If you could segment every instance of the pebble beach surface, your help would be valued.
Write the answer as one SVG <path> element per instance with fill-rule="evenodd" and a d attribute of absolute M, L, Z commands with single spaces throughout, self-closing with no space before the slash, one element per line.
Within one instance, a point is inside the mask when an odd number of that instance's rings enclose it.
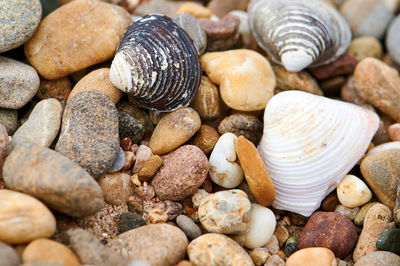
<path fill-rule="evenodd" d="M 0 266 L 78 266 L 82 265 L 101 266 L 309 266 L 392 266 L 400 264 L 400 0 L 183 0 L 0 0 Z"/>

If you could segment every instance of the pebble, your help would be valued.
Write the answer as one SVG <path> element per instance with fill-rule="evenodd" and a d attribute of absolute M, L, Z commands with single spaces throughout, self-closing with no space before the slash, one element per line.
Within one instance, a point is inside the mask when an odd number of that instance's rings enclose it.
<path fill-rule="evenodd" d="M 162 166 L 163 162 L 163 161 L 160 156 L 156 155 L 152 155 L 145 163 L 138 173 L 138 177 L 141 182 L 147 181 L 148 182 L 154 176 L 158 169 Z"/>
<path fill-rule="evenodd" d="M 347 0 L 340 6 L 340 12 L 347 21 L 355 37 L 363 35 L 367 35 L 372 36 L 378 39 L 382 38 L 389 23 L 393 17 L 395 10 L 395 5 L 393 5 L 393 1 L 379 0 Z"/>
<path fill-rule="evenodd" d="M 174 22 L 183 29 L 185 30 L 185 31 L 193 41 L 194 44 L 197 50 L 199 55 L 203 54 L 205 52 L 207 44 L 207 36 L 203 29 L 202 29 L 198 20 L 192 15 L 198 15 L 196 14 L 185 13 L 181 13 L 176 15 L 173 17 Z"/>
<path fill-rule="evenodd" d="M 142 199 L 147 200 L 151 200 L 155 195 L 155 191 L 154 187 L 150 185 L 146 182 L 142 182 L 144 183 L 140 186 L 136 186 L 135 189 L 135 194 L 142 198 Z"/>
<path fill-rule="evenodd" d="M 42 100 L 50 98 L 54 98 L 61 102 L 61 103 L 64 108 L 68 98 L 68 97 L 71 92 L 72 86 L 71 82 L 68 77 L 63 77 L 63 78 L 52 80 L 47 80 L 43 78 L 40 79 L 40 83 L 39 88 L 37 93 L 37 97 Z"/>
<path fill-rule="evenodd" d="M 243 234 L 244 238 L 244 247 L 251 249 L 258 248 L 264 246 L 269 241 L 273 234 L 275 230 L 276 222 L 274 213 L 269 209 L 258 204 L 252 203 L 251 205 L 251 209 L 249 213 L 249 223 L 247 232 Z"/>
<path fill-rule="evenodd" d="M 80 228 L 75 228 L 69 232 L 69 242 L 72 249 L 79 258 L 82 264 L 94 265 L 115 266 L 126 266 L 128 261 L 113 250 L 103 245 L 95 236 L 84 230 Z"/>
<path fill-rule="evenodd" d="M 150 224 L 126 232 L 121 234 L 116 238 L 109 241 L 110 246 L 122 255 L 131 259 L 143 261 L 155 266 L 164 266 L 174 265 L 184 258 L 185 256 L 188 243 L 186 236 L 179 228 L 168 224 Z"/>
<path fill-rule="evenodd" d="M 387 115 L 383 113 L 380 113 L 380 121 L 378 130 L 375 134 L 374 138 L 373 139 L 373 144 L 376 145 L 380 145 L 390 141 L 387 130 L 388 126 L 390 126 L 393 122 L 394 124 L 394 120 Z"/>
<path fill-rule="evenodd" d="M 297 245 L 297 238 L 292 236 L 288 238 L 285 244 L 284 252 L 286 256 L 286 257 L 290 257 L 292 254 L 298 250 Z"/>
<path fill-rule="evenodd" d="M 140 145 L 137 150 L 136 153 L 136 158 L 134 166 L 132 170 L 132 173 L 139 173 L 143 166 L 145 165 L 146 161 L 150 159 L 153 155 L 150 149 L 150 148 L 145 145 Z"/>
<path fill-rule="evenodd" d="M 379 59 L 381 58 L 383 53 L 383 49 L 381 44 L 378 39 L 372 36 L 361 36 L 353 39 L 350 44 L 347 50 L 347 54 L 354 57 L 357 61 L 360 61 L 364 59 L 364 58 L 371 57 Z"/>
<path fill-rule="evenodd" d="M 127 113 L 123 112 L 119 112 L 118 115 L 118 123 L 119 135 L 120 139 L 126 138 L 130 138 L 134 143 L 138 143 L 142 140 L 145 133 L 144 125 L 142 124 L 140 120 L 139 120 Z"/>
<path fill-rule="evenodd" d="M 385 41 L 386 47 L 393 59 L 396 63 L 400 64 L 400 50 L 398 46 L 398 44 L 400 41 L 400 16 L 398 15 L 391 23 L 388 28 Z"/>
<path fill-rule="evenodd" d="M 376 242 L 379 236 L 384 230 L 395 227 L 393 219 L 392 211 L 386 206 L 382 204 L 378 203 L 370 208 L 367 213 L 364 220 L 364 224 L 356 246 L 353 252 L 353 259 L 355 263 L 362 257 L 371 252 L 377 251 Z"/>
<path fill-rule="evenodd" d="M 143 1 L 135 8 L 134 12 L 136 16 L 144 16 L 151 13 L 157 13 L 166 15 L 170 17 L 171 17 L 176 14 L 176 13 L 182 4 L 182 2 L 180 1 L 173 1 L 157 0 L 154 0 L 150 1 Z"/>
<path fill-rule="evenodd" d="M 310 217 L 306 225 L 302 231 L 298 239 L 297 245 L 299 249 L 311 247 L 322 247 L 329 248 L 337 257 L 344 258 L 352 251 L 357 241 L 357 232 L 353 223 L 347 218 L 335 212 L 323 212 L 317 211 Z"/>
<path fill-rule="evenodd" d="M 28 120 L 15 132 L 13 136 L 12 141 L 13 146 L 15 146 L 22 142 L 26 141 L 30 141 L 44 147 L 49 147 L 57 136 L 60 129 L 62 113 L 63 109 L 61 103 L 57 100 L 53 98 L 48 98 L 50 99 L 43 100 L 36 104 L 34 108 L 30 114 Z"/>
<path fill-rule="evenodd" d="M 238 137 L 242 135 L 247 139 L 251 141 L 254 145 L 258 145 L 262 135 L 263 123 L 255 116 L 247 114 L 237 113 L 239 114 L 233 114 L 224 118 L 221 122 L 218 127 L 218 132 L 222 135 L 225 133 L 229 132 L 234 134 Z"/>
<path fill-rule="evenodd" d="M 368 254 L 359 259 L 354 265 L 355 266 L 387 266 L 400 265 L 400 256 L 397 255 L 391 252 L 383 251 L 376 251 Z"/>
<path fill-rule="evenodd" d="M 272 204 L 275 199 L 275 191 L 274 186 L 263 160 L 262 159 L 254 144 L 249 141 L 243 136 L 239 136 L 236 143 L 236 152 L 245 175 L 246 180 L 250 188 L 252 193 L 256 198 L 259 204 L 263 206 L 267 206 Z"/>
<path fill-rule="evenodd" d="M 76 217 L 89 215 L 98 211 L 103 205 L 103 194 L 100 187 L 89 174 L 76 164 L 60 154 L 54 151 L 30 142 L 24 142 L 14 148 L 4 163 L 3 172 L 3 178 L 8 188 L 21 191 L 36 197 L 45 203 L 51 208 L 65 214 Z"/>
<path fill-rule="evenodd" d="M 291 72 L 287 71 L 284 67 L 276 64 L 272 64 L 272 67 L 275 74 L 276 80 L 276 90 L 284 91 L 289 90 L 298 90 L 322 96 L 323 93 L 315 79 L 306 71 L 295 72 Z"/>
<path fill-rule="evenodd" d="M 280 249 L 279 244 L 279 242 L 275 234 L 274 234 L 270 237 L 269 241 L 262 247 L 267 249 L 269 253 L 273 254 L 277 254 L 278 253 Z"/>
<path fill-rule="evenodd" d="M 203 152 L 196 146 L 192 145 L 184 145 L 173 151 L 163 156 L 162 155 L 163 164 L 153 178 L 151 182 L 159 199 L 163 200 L 167 199 L 176 201 L 181 200 L 195 193 L 204 181 L 206 179 L 209 167 L 207 158 Z"/>
<path fill-rule="evenodd" d="M 148 135 L 153 131 L 154 127 L 149 115 L 146 112 L 127 101 L 122 100 L 118 102 L 117 107 L 119 113 L 125 113 L 132 117 L 130 118 L 139 121 L 143 126 L 145 133 L 145 135 Z M 131 140 L 135 143 L 139 143 L 142 138 L 141 136 L 132 136 Z"/>
<path fill-rule="evenodd" d="M 219 93 L 217 88 L 210 80 L 207 76 L 202 76 L 200 85 L 198 91 L 191 104 L 191 107 L 196 110 L 203 121 L 207 121 L 216 119 L 216 118 L 220 117 L 221 113 L 221 108 Z"/>
<path fill-rule="evenodd" d="M 20 265 L 22 261 L 21 260 L 20 256 L 14 248 L 4 243 L 0 242 L 0 261 L 1 261 L 3 266 L 16 266 Z"/>
<path fill-rule="evenodd" d="M 350 220 L 353 220 L 357 214 L 360 209 L 359 207 L 352 208 L 348 208 L 340 204 L 336 206 L 335 212 L 342 215 L 346 217 Z"/>
<path fill-rule="evenodd" d="M 16 48 L 27 41 L 32 36 L 40 22 L 42 11 L 42 7 L 39 0 L 6 0 L 1 2 L 2 9 L 0 19 L 2 22 L 0 26 L 0 53 Z"/>
<path fill-rule="evenodd" d="M 96 70 L 95 70 L 86 75 L 76 84 L 71 92 L 68 97 L 68 101 L 70 99 L 80 92 L 85 91 L 93 90 L 97 90 L 108 96 L 114 104 L 117 104 L 122 96 L 122 92 L 112 84 L 109 78 L 110 68 L 101 68 Z"/>
<path fill-rule="evenodd" d="M 239 31 L 240 19 L 235 16 L 227 14 L 223 18 L 219 20 L 207 19 L 199 19 L 199 22 L 202 28 L 205 32 L 207 36 L 207 51 L 218 51 L 227 50 L 233 47 L 238 41 L 240 36 Z"/>
<path fill-rule="evenodd" d="M 359 90 L 362 97 L 373 105 L 378 109 L 389 116 L 396 121 L 400 121 L 400 105 L 396 104 L 400 101 L 400 78 L 398 72 L 381 61 L 373 58 L 366 58 L 359 63 L 355 69 L 354 74 L 354 83 L 358 90 Z"/>
<path fill-rule="evenodd" d="M 68 75 L 85 68 L 112 58 L 123 34 L 125 30 L 132 21 L 130 14 L 125 10 L 118 6 L 94 0 L 78 0 L 57 9 L 42 20 L 34 35 L 29 40 L 25 45 L 25 54 L 28 60 L 43 77 L 47 79 L 57 79 Z"/>
<path fill-rule="evenodd" d="M 114 173 L 119 171 L 122 170 L 122 169 L 126 163 L 125 153 L 120 146 L 116 157 L 110 169 L 109 168 L 109 173 Z"/>
<path fill-rule="evenodd" d="M 176 219 L 176 223 L 182 231 L 184 231 L 186 235 L 190 240 L 199 237 L 202 233 L 200 227 L 195 223 L 194 223 L 192 219 L 185 215 L 179 215 Z"/>
<path fill-rule="evenodd" d="M 397 191 L 396 203 L 393 212 L 394 210 L 394 219 L 397 225 L 400 225 L 400 186 L 398 186 Z"/>
<path fill-rule="evenodd" d="M 207 7 L 211 10 L 211 12 L 219 17 L 222 17 L 228 13 L 233 10 L 243 10 L 243 11 L 247 10 L 247 6 L 250 1 L 248 0 L 233 0 L 229 1 L 219 0 L 212 0 L 208 3 Z"/>
<path fill-rule="evenodd" d="M 359 90 L 355 87 L 354 82 L 354 76 L 352 75 L 348 77 L 348 78 L 344 85 L 342 87 L 340 92 L 341 98 L 345 101 L 353 103 L 358 105 L 365 106 L 369 105 L 361 96 Z"/>
<path fill-rule="evenodd" d="M 337 264 L 335 256 L 333 252 L 327 248 L 321 247 L 313 247 L 309 248 L 302 249 L 292 254 L 287 260 L 285 266 L 299 266 L 303 265 L 312 266 L 336 266 Z"/>
<path fill-rule="evenodd" d="M 2 189 L 0 192 L 0 241 L 9 244 L 20 244 L 27 243 L 35 239 L 43 237 L 49 237 L 53 235 L 56 230 L 56 221 L 54 216 L 46 206 L 37 199 L 25 194 L 9 190 Z"/>
<path fill-rule="evenodd" d="M 2 124 L 5 128 L 7 132 L 8 135 L 13 135 L 14 133 L 18 128 L 18 117 L 17 110 L 0 108 L 0 124 Z"/>
<path fill-rule="evenodd" d="M 237 234 L 247 232 L 250 222 L 250 213 L 251 205 L 246 194 L 240 190 L 237 189 L 233 190 L 220 191 L 210 195 L 201 201 L 198 211 L 198 215 L 203 228 L 209 232 L 228 234 Z"/>
<path fill-rule="evenodd" d="M 3 168 L 4 161 L 7 156 L 11 151 L 12 147 L 10 142 L 9 137 L 7 134 L 5 127 L 0 123 L 0 178 L 2 175 L 2 166 Z"/>
<path fill-rule="evenodd" d="M 359 226 L 363 226 L 364 221 L 366 214 L 371 207 L 379 203 L 377 202 L 371 202 L 362 206 L 354 218 L 354 223 Z"/>
<path fill-rule="evenodd" d="M 190 143 L 191 144 L 196 146 L 200 148 L 203 152 L 203 153 L 207 155 L 212 151 L 216 144 L 220 136 L 216 129 L 208 125 L 201 125 L 200 128 L 195 135 L 191 138 Z"/>
<path fill-rule="evenodd" d="M 258 45 L 251 33 L 250 28 L 248 21 L 248 13 L 244 11 L 240 10 L 233 10 L 228 13 L 229 15 L 233 15 L 239 18 L 240 20 L 239 30 L 240 36 L 239 42 L 240 46 L 247 49 L 251 49 L 256 50 Z"/>
<path fill-rule="evenodd" d="M 278 223 L 278 224 L 275 229 L 274 234 L 276 237 L 279 243 L 279 246 L 282 247 L 285 243 L 289 237 L 290 235 L 287 227 L 286 224 L 282 223 Z"/>
<path fill-rule="evenodd" d="M 122 213 L 118 218 L 118 229 L 119 233 L 123 233 L 130 230 L 146 225 L 146 221 L 139 215 L 136 213 Z"/>
<path fill-rule="evenodd" d="M 126 173 L 122 172 L 115 172 L 117 173 L 106 174 L 102 177 L 97 180 L 97 181 L 101 188 L 103 192 L 105 202 L 111 205 L 119 205 L 127 201 L 127 200 L 134 192 L 134 186 L 130 179 L 130 175 Z"/>
<path fill-rule="evenodd" d="M 368 150 L 367 154 L 368 156 L 374 154 L 389 150 L 396 149 L 400 149 L 400 141 L 390 141 L 376 146 L 369 150 Z"/>
<path fill-rule="evenodd" d="M 149 146 L 153 153 L 157 155 L 166 153 L 171 151 L 175 149 L 180 146 L 191 138 L 199 129 L 201 125 L 201 121 L 200 117 L 197 112 L 193 109 L 189 107 L 183 107 L 171 112 L 164 115 L 158 123 L 154 130 L 150 140 Z"/>
<path fill-rule="evenodd" d="M 61 132 L 55 150 L 61 153 L 68 158 L 77 163 L 95 178 L 99 178 L 110 169 L 117 155 L 119 148 L 118 123 L 118 116 L 116 107 L 108 97 L 98 91 L 85 91 L 78 94 L 67 102 L 63 116 Z"/>
<path fill-rule="evenodd" d="M 370 201 L 372 197 L 372 193 L 368 187 L 361 179 L 356 176 L 352 175 L 346 175 L 341 181 L 337 187 L 337 192 L 338 198 L 341 204 L 349 208 L 353 208 L 358 207 Z"/>
<path fill-rule="evenodd" d="M 271 256 L 267 249 L 263 248 L 258 248 L 254 249 L 249 252 L 249 256 L 250 256 L 253 262 L 256 266 L 260 266 L 264 265 Z"/>
<path fill-rule="evenodd" d="M 322 201 L 321 206 L 322 210 L 329 212 L 333 212 L 336 208 L 336 207 L 339 203 L 339 200 L 337 196 L 337 193 L 333 192 L 332 192 Z"/>
<path fill-rule="evenodd" d="M 254 265 L 251 258 L 243 248 L 232 239 L 222 234 L 213 233 L 209 233 L 201 236 L 192 241 L 187 248 L 187 252 L 191 263 L 197 266 L 219 265 L 234 266 L 250 266 Z"/>
<path fill-rule="evenodd" d="M 209 158 L 209 167 L 210 165 L 209 173 L 211 180 L 215 183 L 225 188 L 235 188 L 242 182 L 244 174 L 242 169 L 236 161 L 237 159 L 235 145 L 236 147 L 237 137 L 232 133 L 224 133 L 218 140 Z"/>
<path fill-rule="evenodd" d="M 186 2 L 182 4 L 176 13 L 178 14 L 185 13 L 189 14 L 193 16 L 198 19 L 201 18 L 208 18 L 212 16 L 212 14 L 210 10 L 200 4 L 193 2 Z"/>
<path fill-rule="evenodd" d="M 325 80 L 320 84 L 323 91 L 328 91 L 323 87 L 329 87 L 334 88 L 338 83 L 340 84 L 344 78 L 340 76 L 343 75 L 352 74 L 358 62 L 355 58 L 347 54 L 344 54 L 338 58 L 334 61 L 326 65 L 318 66 L 320 67 L 310 68 L 309 70 L 314 77 L 318 80 Z"/>
<path fill-rule="evenodd" d="M 388 130 L 388 134 L 390 139 L 393 141 L 400 141 L 400 123 L 396 123 L 391 125 L 390 125 L 387 130 Z"/>
<path fill-rule="evenodd" d="M 212 82 L 219 85 L 220 92 L 222 100 L 231 108 L 236 110 L 249 111 L 261 110 L 265 108 L 266 104 L 273 95 L 276 83 L 275 75 L 270 64 L 267 59 L 260 54 L 254 51 L 245 49 L 230 50 L 230 51 L 206 53 L 201 57 L 202 67 Z"/>
<path fill-rule="evenodd" d="M 264 265 L 267 266 L 285 266 L 285 262 L 282 258 L 277 255 L 272 255 L 268 260 L 266 264 Z"/>
<path fill-rule="evenodd" d="M 40 79 L 35 69 L 28 65 L 7 57 L 0 56 L 0 107 L 3 108 L 14 109 L 18 109 L 24 106 L 27 102 L 31 100 L 37 92 L 39 88 Z"/>
<path fill-rule="evenodd" d="M 381 233 L 381 234 L 378 238 L 376 244 L 377 249 L 380 250 L 389 251 L 395 253 L 399 255 L 400 253 L 400 229 L 398 228 L 390 228 L 392 229 L 387 229 Z"/>
<path fill-rule="evenodd" d="M 76 266 L 81 266 L 80 262 L 76 255 L 66 246 L 56 241 L 42 238 L 43 239 L 37 239 L 33 241 L 26 246 L 22 254 L 22 256 L 24 263 L 46 262 L 47 263 L 57 263 L 61 265 Z"/>
<path fill-rule="evenodd" d="M 367 183 L 379 200 L 381 202 L 386 205 L 392 209 L 395 205 L 397 187 L 400 185 L 400 177 L 398 174 L 400 170 L 400 149 L 394 149 L 390 150 L 384 151 L 375 154 L 369 155 L 362 161 L 360 166 L 361 172 L 364 178 Z"/>

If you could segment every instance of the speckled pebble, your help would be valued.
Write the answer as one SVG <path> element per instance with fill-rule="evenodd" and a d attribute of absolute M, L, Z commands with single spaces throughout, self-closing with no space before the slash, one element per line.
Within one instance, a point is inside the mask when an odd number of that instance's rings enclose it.
<path fill-rule="evenodd" d="M 134 186 L 130 179 L 130 175 L 126 173 L 120 172 L 110 174 L 106 174 L 102 177 L 98 179 L 98 183 L 100 186 L 103 192 L 105 202 L 112 205 L 117 205 L 121 204 L 127 200 L 134 192 Z"/>
<path fill-rule="evenodd" d="M 127 113 L 123 112 L 119 112 L 118 115 L 118 124 L 120 140 L 121 139 L 128 137 L 132 139 L 133 143 L 140 143 L 144 135 L 145 131 L 143 124 L 138 120 L 134 117 Z"/>
<path fill-rule="evenodd" d="M 18 117 L 17 110 L 0 108 L 0 122 L 6 129 L 8 135 L 13 135 L 16 130 L 17 130 L 18 126 Z"/>
<path fill-rule="evenodd" d="M 200 227 L 195 223 L 194 223 L 192 219 L 185 215 L 179 215 L 176 220 L 177 225 L 183 230 L 189 239 L 194 239 L 198 237 L 202 234 Z"/>
<path fill-rule="evenodd" d="M 151 120 L 149 115 L 146 112 L 127 101 L 126 100 L 122 100 L 118 102 L 117 107 L 119 113 L 124 113 L 129 115 L 131 120 L 139 121 L 142 126 L 143 126 L 144 130 L 144 134 L 147 135 L 151 133 L 153 131 L 154 127 Z M 139 144 L 143 136 L 132 136 L 133 138 L 131 139 L 134 144 Z M 125 119 L 127 119 L 126 116 Z M 134 122 L 129 122 L 132 123 Z"/>
<path fill-rule="evenodd" d="M 119 233 L 123 233 L 130 230 L 146 225 L 146 223 L 144 219 L 139 215 L 136 213 L 122 213 L 118 218 L 118 223 L 117 221 L 118 227 L 118 229 Z"/>
<path fill-rule="evenodd" d="M 255 116 L 247 114 L 237 113 L 239 114 L 234 114 L 226 117 L 222 120 L 218 127 L 218 131 L 221 135 L 228 132 L 235 134 L 238 138 L 241 134 L 247 139 L 253 143 L 254 145 L 258 145 L 262 135 L 263 125 L 261 121 Z"/>
<path fill-rule="evenodd" d="M 359 207 L 352 208 L 348 208 L 340 204 L 336 206 L 335 212 L 340 214 L 346 217 L 350 220 L 353 220 L 357 214 L 360 209 Z"/>
<path fill-rule="evenodd" d="M 212 151 L 216 144 L 220 136 L 217 131 L 217 130 L 210 126 L 206 125 L 201 125 L 200 129 L 197 132 L 192 138 L 189 143 L 198 147 L 207 155 Z"/>
<path fill-rule="evenodd" d="M 383 251 L 376 251 L 368 254 L 359 259 L 354 265 L 355 266 L 389 266 L 400 265 L 400 256 L 397 255 L 391 252 Z"/>
<path fill-rule="evenodd" d="M 377 202 L 371 202 L 362 206 L 358 212 L 357 213 L 354 219 L 354 223 L 359 226 L 363 226 L 364 221 L 366 214 L 371 207 L 379 203 Z"/>
<path fill-rule="evenodd" d="M 72 86 L 71 82 L 68 77 L 64 77 L 59 79 L 53 80 L 47 80 L 43 78 L 40 79 L 40 83 L 38 92 L 37 93 L 37 97 L 42 100 L 50 98 L 54 98 L 60 101 L 64 108 L 67 101 L 68 97 L 71 92 Z"/>

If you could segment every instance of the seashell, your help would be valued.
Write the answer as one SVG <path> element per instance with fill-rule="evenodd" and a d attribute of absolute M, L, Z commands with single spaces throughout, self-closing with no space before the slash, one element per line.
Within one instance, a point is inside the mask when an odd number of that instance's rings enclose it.
<path fill-rule="evenodd" d="M 285 91 L 276 95 L 268 102 L 264 115 L 264 127 L 263 136 L 258 148 L 261 155 L 266 165 L 275 187 L 276 196 L 273 206 L 278 209 L 288 210 L 308 217 L 319 207 L 321 202 L 340 182 L 343 178 L 356 164 L 366 151 L 374 134 L 379 126 L 379 117 L 373 112 L 355 105 L 299 91 Z"/>
<path fill-rule="evenodd" d="M 281 0 L 277 1 L 265 0 L 254 0 L 249 7 L 249 23 L 251 31 L 260 46 L 268 53 L 272 60 L 284 66 L 288 71 L 297 72 L 309 66 L 317 66 L 326 64 L 331 62 L 345 52 L 351 41 L 351 31 L 346 21 L 334 8 L 319 0 Z"/>
<path fill-rule="evenodd" d="M 113 84 L 122 91 L 126 92 L 130 101 L 142 107 L 153 110 L 170 111 L 189 104 L 195 95 L 200 84 L 201 74 L 201 68 L 197 51 L 192 41 L 185 31 L 166 16 L 155 14 L 151 14 L 131 24 L 126 31 L 122 38 L 111 66 L 110 73 L 110 79 Z"/>

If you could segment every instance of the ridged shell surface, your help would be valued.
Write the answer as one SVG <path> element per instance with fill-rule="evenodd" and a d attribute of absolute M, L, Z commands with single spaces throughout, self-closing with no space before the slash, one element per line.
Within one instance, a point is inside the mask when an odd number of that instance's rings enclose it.
<path fill-rule="evenodd" d="M 283 65 L 288 71 L 295 72 L 300 71 L 309 66 L 316 66 L 326 64 L 333 61 L 339 56 L 345 52 L 351 41 L 351 31 L 345 19 L 332 7 L 320 0 L 253 0 L 249 7 L 249 25 L 252 33 L 258 43 L 272 58 L 276 62 Z"/>
<path fill-rule="evenodd" d="M 192 41 L 185 31 L 164 15 L 151 14 L 131 24 L 126 31 L 122 38 L 111 66 L 110 73 L 110 79 L 113 84 L 122 91 L 126 92 L 130 101 L 142 107 L 153 110 L 170 111 L 189 104 L 197 92 L 200 83 L 201 75 L 201 67 L 196 49 Z"/>
<path fill-rule="evenodd" d="M 320 205 L 322 200 L 339 184 L 341 180 L 354 166 L 364 154 L 379 125 L 379 117 L 374 113 L 366 109 L 352 104 L 334 100 L 299 91 L 287 91 L 278 94 L 271 99 L 267 105 L 264 116 L 264 127 L 263 136 L 258 148 L 273 181 L 276 193 L 276 198 L 273 204 L 275 208 L 291 211 L 307 216 L 311 215 Z"/>

